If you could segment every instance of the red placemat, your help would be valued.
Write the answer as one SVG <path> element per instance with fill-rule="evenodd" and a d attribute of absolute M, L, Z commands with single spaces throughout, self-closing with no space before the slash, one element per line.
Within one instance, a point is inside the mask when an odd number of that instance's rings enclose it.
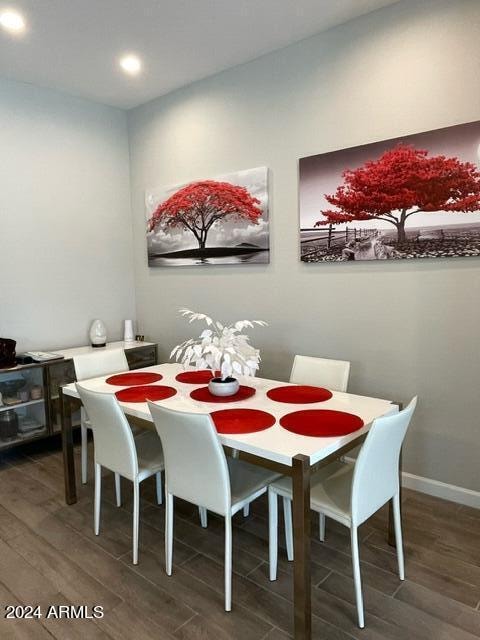
<path fill-rule="evenodd" d="M 252 396 L 256 393 L 256 389 L 252 387 L 240 385 L 238 392 L 231 396 L 222 397 L 211 394 L 208 387 L 201 387 L 192 391 L 189 396 L 193 399 L 204 402 L 217 403 L 226 403 L 240 401 L 248 398 Z"/>
<path fill-rule="evenodd" d="M 234 434 L 251 433 L 264 430 L 272 426 L 275 422 L 275 417 L 267 412 L 253 409 L 225 409 L 215 411 L 210 414 L 212 418 L 218 433 L 225 434 Z"/>
<path fill-rule="evenodd" d="M 143 385 L 149 384 L 160 381 L 163 376 L 157 373 L 147 372 L 129 372 L 131 373 L 126 373 L 114 375 L 106 379 L 106 383 L 113 385 L 120 386 Z"/>
<path fill-rule="evenodd" d="M 145 402 L 148 400 L 155 401 L 165 399 L 174 396 L 177 392 L 175 388 L 163 385 L 146 385 L 142 386 L 135 386 L 120 390 L 114 393 L 119 401 L 138 403 Z"/>
<path fill-rule="evenodd" d="M 345 412 L 330 410 L 320 410 L 306 410 L 289 413 L 280 419 L 280 425 L 287 430 L 300 435 L 323 437 L 329 437 L 345 435 L 353 432 L 361 428 L 364 424 L 363 420 L 356 415 Z"/>
<path fill-rule="evenodd" d="M 306 404 L 326 401 L 332 397 L 332 394 L 329 390 L 319 387 L 303 385 L 290 385 L 273 388 L 267 392 L 267 396 L 272 400 L 279 402 L 297 404 Z"/>
<path fill-rule="evenodd" d="M 211 370 L 198 370 L 196 371 L 186 371 L 181 373 L 177 375 L 175 379 L 179 382 L 190 384 L 204 384 L 209 382 L 212 378 L 212 377 L 220 375 L 220 372 L 214 372 Z"/>

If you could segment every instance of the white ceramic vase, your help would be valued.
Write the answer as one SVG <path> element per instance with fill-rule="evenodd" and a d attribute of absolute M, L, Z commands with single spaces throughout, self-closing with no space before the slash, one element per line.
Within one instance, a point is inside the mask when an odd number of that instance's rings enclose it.
<path fill-rule="evenodd" d="M 208 387 L 211 394 L 216 396 L 223 397 L 229 396 L 233 395 L 238 392 L 239 388 L 239 381 L 234 378 L 227 378 L 225 381 L 218 377 L 219 378 L 212 378 L 209 382 Z"/>
<path fill-rule="evenodd" d="M 92 323 L 89 334 L 92 347 L 97 348 L 105 347 L 106 345 L 107 334 L 106 327 L 102 320 L 96 318 Z"/>
<path fill-rule="evenodd" d="M 134 337 L 133 320 L 125 320 L 124 325 L 124 342 L 132 342 L 136 339 Z"/>

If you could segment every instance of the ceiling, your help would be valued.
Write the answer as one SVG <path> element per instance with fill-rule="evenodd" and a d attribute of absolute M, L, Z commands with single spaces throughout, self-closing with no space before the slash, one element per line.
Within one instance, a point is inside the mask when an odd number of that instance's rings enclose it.
<path fill-rule="evenodd" d="M 22 12 L 27 20 L 28 32 L 20 37 L 0 31 L 0 76 L 56 89 L 114 106 L 128 109 L 197 80 L 265 54 L 384 6 L 393 4 L 398 0 L 6 0 L 0 0 L 0 9 L 13 8 Z M 134 51 L 143 59 L 144 69 L 138 77 L 124 75 L 117 62 L 120 55 Z"/>

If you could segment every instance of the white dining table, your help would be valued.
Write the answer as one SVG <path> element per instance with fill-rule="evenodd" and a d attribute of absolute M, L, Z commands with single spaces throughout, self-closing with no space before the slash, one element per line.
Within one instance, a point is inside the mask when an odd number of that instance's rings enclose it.
<path fill-rule="evenodd" d="M 160 374 L 163 378 L 155 384 L 173 387 L 176 391 L 175 395 L 157 402 L 173 410 L 206 413 L 228 408 L 242 408 L 255 409 L 267 412 L 275 418 L 275 424 L 267 429 L 253 433 L 237 434 L 218 434 L 222 444 L 243 453 L 249 461 L 292 477 L 293 491 L 294 563 L 294 636 L 296 640 L 311 640 L 310 526 L 310 474 L 319 466 L 356 445 L 367 433 L 373 420 L 397 408 L 393 401 L 333 391 L 330 399 L 317 403 L 299 404 L 274 401 L 266 395 L 269 390 L 289 383 L 257 377 L 239 378 L 240 384 L 255 388 L 255 393 L 247 399 L 225 403 L 210 403 L 192 399 L 190 395 L 193 390 L 206 384 L 183 383 L 176 380 L 176 376 L 185 370 L 181 365 L 168 363 L 136 370 L 136 372 L 151 372 Z M 282 417 L 292 412 L 312 409 L 325 409 L 346 412 L 360 417 L 364 424 L 362 428 L 347 435 L 328 437 L 315 437 L 296 434 L 282 427 L 279 422 Z M 62 434 L 65 480 L 65 496 L 67 504 L 74 504 L 76 500 L 75 471 L 73 449 L 72 407 L 80 399 L 74 382 L 60 388 L 62 423 Z M 147 402 L 120 402 L 125 414 L 140 419 L 146 428 L 154 428 Z M 82 386 L 95 391 L 112 394 L 125 387 L 109 385 L 105 376 L 82 381 Z"/>

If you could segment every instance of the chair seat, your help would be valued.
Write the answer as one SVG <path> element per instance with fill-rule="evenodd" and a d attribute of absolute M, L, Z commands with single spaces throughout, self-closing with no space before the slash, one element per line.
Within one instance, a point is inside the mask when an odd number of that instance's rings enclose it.
<path fill-rule="evenodd" d="M 256 494 L 261 495 L 272 482 L 280 478 L 281 475 L 263 468 L 235 458 L 227 458 L 227 462 L 229 470 L 231 489 L 231 497 L 232 513 L 234 513 L 243 506 L 242 502 L 248 498 Z"/>
<path fill-rule="evenodd" d="M 164 469 L 164 459 L 163 452 L 160 440 L 156 432 L 143 431 L 145 432 L 135 438 L 135 444 L 137 452 L 139 475 L 139 480 L 142 480 Z"/>
<path fill-rule="evenodd" d="M 335 461 L 323 467 L 319 471 L 312 475 L 311 481 L 310 502 L 312 510 L 322 513 L 348 526 L 351 522 L 351 509 L 350 504 L 352 477 L 354 468 L 354 464 L 346 464 Z M 282 497 L 292 498 L 292 483 L 291 478 L 283 476 L 278 480 L 272 483 L 272 488 Z"/>

